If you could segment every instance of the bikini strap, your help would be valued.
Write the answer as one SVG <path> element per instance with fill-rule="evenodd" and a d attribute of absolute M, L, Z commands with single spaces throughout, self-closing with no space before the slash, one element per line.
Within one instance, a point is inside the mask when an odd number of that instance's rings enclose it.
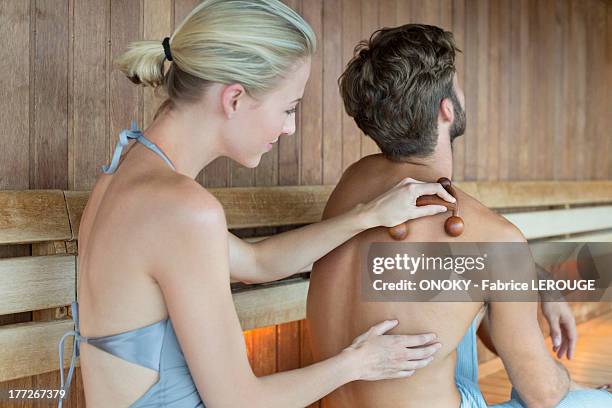
<path fill-rule="evenodd" d="M 72 317 L 75 324 L 74 330 L 65 333 L 62 337 L 59 343 L 60 382 L 60 387 L 64 392 L 64 396 L 59 398 L 58 404 L 58 408 L 62 407 L 63 400 L 69 396 L 70 385 L 75 369 L 76 359 L 79 355 L 79 342 L 87 342 L 88 338 L 81 336 L 79 330 L 78 307 L 77 301 L 71 303 L 71 307 Z M 73 348 L 69 371 L 66 379 L 66 383 L 64 383 L 64 354 L 63 356 L 64 348 L 64 340 L 70 336 L 74 336 L 73 343 Z"/>
<path fill-rule="evenodd" d="M 123 148 L 128 145 L 130 139 L 134 139 L 140 142 L 160 156 L 173 170 L 177 170 L 170 160 L 159 147 L 145 137 L 141 130 L 138 129 L 136 121 L 132 120 L 130 129 L 125 129 L 120 132 L 119 137 L 110 165 L 102 166 L 102 171 L 107 174 L 111 174 L 114 173 L 118 165 Z"/>

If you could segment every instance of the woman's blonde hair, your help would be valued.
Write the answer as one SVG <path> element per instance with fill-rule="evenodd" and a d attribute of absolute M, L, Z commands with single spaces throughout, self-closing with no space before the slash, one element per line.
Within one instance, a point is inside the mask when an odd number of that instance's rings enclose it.
<path fill-rule="evenodd" d="M 247 93 L 253 96 L 262 95 L 274 88 L 282 77 L 293 69 L 296 63 L 302 58 L 312 55 L 316 48 L 316 39 L 311 27 L 293 10 L 277 0 L 204 0 L 192 10 L 170 37 L 170 50 L 173 63 L 164 75 L 164 61 L 166 57 L 161 40 L 131 42 L 127 51 L 114 61 L 133 83 L 159 88 L 161 84 L 168 96 L 156 114 L 163 109 L 199 100 L 208 85 L 214 82 L 227 84 L 238 83 L 243 85 Z"/>

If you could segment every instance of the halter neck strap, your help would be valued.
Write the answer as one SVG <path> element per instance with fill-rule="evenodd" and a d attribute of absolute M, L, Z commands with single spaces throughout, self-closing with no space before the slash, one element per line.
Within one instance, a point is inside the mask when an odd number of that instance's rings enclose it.
<path fill-rule="evenodd" d="M 136 121 L 132 120 L 130 129 L 125 129 L 120 132 L 119 137 L 110 165 L 102 166 L 102 171 L 106 174 L 111 174 L 116 171 L 123 148 L 129 144 L 129 139 L 134 139 L 141 143 L 164 159 L 165 162 L 174 170 L 176 170 L 175 166 L 159 147 L 145 137 L 141 130 L 138 129 Z"/>

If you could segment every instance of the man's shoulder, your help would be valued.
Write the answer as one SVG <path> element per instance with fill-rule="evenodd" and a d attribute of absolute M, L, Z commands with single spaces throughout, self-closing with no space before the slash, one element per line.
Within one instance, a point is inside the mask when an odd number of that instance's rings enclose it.
<path fill-rule="evenodd" d="M 383 161 L 380 154 L 366 156 L 351 164 L 343 173 L 332 193 L 327 203 L 323 216 L 324 219 L 341 214 L 349 210 L 359 203 L 368 202 L 384 192 L 380 185 L 382 179 L 381 176 L 380 166 Z"/>
<path fill-rule="evenodd" d="M 525 238 L 520 230 L 504 216 L 487 207 L 474 197 L 463 191 L 459 188 L 455 188 L 459 193 L 460 216 L 462 210 L 466 212 L 468 217 L 473 221 L 477 220 L 478 224 L 476 227 L 482 229 L 484 234 L 491 235 L 488 239 L 500 242 L 525 242 Z"/>
<path fill-rule="evenodd" d="M 399 171 L 390 170 L 389 161 L 381 154 L 373 154 L 362 158 L 350 165 L 344 172 L 327 202 L 323 218 L 329 218 L 343 213 L 349 210 L 359 203 L 365 203 L 375 198 L 395 185 L 404 177 L 409 177 L 419 178 L 409 174 L 403 174 Z M 456 187 L 459 203 L 459 216 L 464 217 L 467 226 L 473 231 L 475 240 L 481 240 L 503 242 L 524 242 L 525 238 L 517 227 L 501 215 L 487 207 L 476 198 L 463 191 L 460 187 Z M 433 218 L 427 217 L 423 219 L 411 220 L 412 224 L 433 222 Z"/>

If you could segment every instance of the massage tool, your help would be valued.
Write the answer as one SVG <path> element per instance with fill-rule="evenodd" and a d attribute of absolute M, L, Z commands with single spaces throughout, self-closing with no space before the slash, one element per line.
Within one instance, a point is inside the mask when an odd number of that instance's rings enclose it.
<path fill-rule="evenodd" d="M 450 203 L 441 199 L 436 195 L 425 195 L 417 198 L 416 203 L 417 206 L 424 206 L 433 204 L 446 206 L 448 210 L 452 210 L 452 215 L 446 221 L 444 227 L 447 234 L 453 237 L 457 237 L 463 232 L 464 226 L 464 222 L 458 215 L 458 208 L 459 210 L 458 200 L 454 203 Z M 389 228 L 389 235 L 396 240 L 404 240 L 408 234 L 408 228 L 406 223 L 403 223 L 396 226 Z M 457 199 L 455 192 L 450 180 L 445 177 L 441 177 L 437 182 L 442 185 L 444 189 L 456 199 Z"/>

